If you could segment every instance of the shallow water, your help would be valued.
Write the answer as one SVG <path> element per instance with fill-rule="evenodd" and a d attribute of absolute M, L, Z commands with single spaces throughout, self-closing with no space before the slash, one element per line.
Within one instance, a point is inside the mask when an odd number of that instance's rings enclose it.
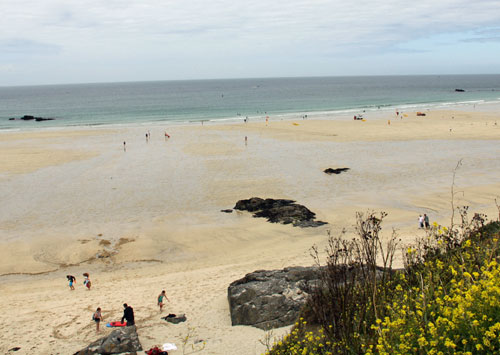
<path fill-rule="evenodd" d="M 247 115 L 251 120 L 262 119 L 268 114 L 273 119 L 287 117 L 301 117 L 306 114 L 313 115 L 317 113 L 334 112 L 348 114 L 358 114 L 363 111 L 396 110 L 414 111 L 425 106 L 436 105 L 441 107 L 459 103 L 469 104 L 500 100 L 500 75 L 435 75 L 428 76 L 325 77 L 176 81 L 67 85 L 16 87 L 0 87 L 0 129 L 20 129 L 49 127 L 99 125 L 160 122 L 168 123 L 209 120 L 243 120 Z M 31 121 L 8 121 L 9 117 L 20 117 L 27 114 L 42 117 L 54 117 L 54 121 L 37 122 Z M 456 88 L 466 89 L 465 92 L 455 93 Z"/>

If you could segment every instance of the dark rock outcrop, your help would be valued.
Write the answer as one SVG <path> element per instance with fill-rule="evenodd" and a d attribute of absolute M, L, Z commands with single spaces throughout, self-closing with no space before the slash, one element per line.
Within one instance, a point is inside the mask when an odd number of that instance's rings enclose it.
<path fill-rule="evenodd" d="M 273 223 L 292 224 L 299 227 L 315 227 L 326 224 L 326 222 L 319 221 L 315 221 L 315 214 L 304 206 L 296 203 L 292 200 L 280 199 L 264 199 L 256 197 L 245 200 L 241 200 L 236 203 L 234 209 L 239 210 L 243 210 L 251 212 L 255 212 L 252 216 L 257 217 L 267 218 L 268 221 Z"/>
<path fill-rule="evenodd" d="M 85 348 L 75 353 L 74 355 L 108 354 L 130 353 L 134 354 L 139 351 L 143 351 L 137 334 L 135 326 L 126 326 L 128 327 L 119 328 L 112 331 L 109 335 L 94 342 Z"/>
<path fill-rule="evenodd" d="M 324 170 L 324 173 L 329 174 L 339 174 L 346 171 L 350 170 L 350 168 L 329 168 Z"/>
<path fill-rule="evenodd" d="M 231 209 L 224 209 L 222 210 L 221 211 L 221 212 L 226 213 L 231 213 L 234 211 Z"/>
<path fill-rule="evenodd" d="M 228 288 L 228 298 L 232 325 L 249 325 L 265 330 L 293 324 L 297 319 L 301 308 L 305 303 L 309 291 L 317 286 L 320 276 L 319 267 L 290 267 L 280 270 L 266 271 L 262 270 L 247 274 L 243 279 L 232 282 Z"/>
<path fill-rule="evenodd" d="M 12 117 L 8 119 L 11 120 L 16 120 L 29 121 L 33 120 L 39 122 L 39 121 L 43 121 L 56 120 L 53 118 L 35 117 L 36 116 L 29 115 L 25 115 L 19 118 Z"/>

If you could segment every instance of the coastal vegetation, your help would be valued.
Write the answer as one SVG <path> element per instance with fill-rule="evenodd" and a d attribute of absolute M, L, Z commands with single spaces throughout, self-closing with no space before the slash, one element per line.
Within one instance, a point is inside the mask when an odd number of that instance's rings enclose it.
<path fill-rule="evenodd" d="M 470 219 L 467 206 L 457 209 L 461 222 L 445 227 L 435 223 L 427 230 L 426 237 L 419 240 L 412 246 L 402 245 L 395 231 L 386 242 L 381 236 L 382 223 L 386 213 L 358 213 L 356 226 L 357 236 L 354 240 L 346 240 L 343 235 L 335 236 L 329 234 L 326 263 L 323 267 L 319 284 L 311 291 L 311 295 L 298 320 L 288 335 L 276 341 L 267 351 L 267 355 L 290 354 L 490 354 L 500 352 L 500 275 L 499 254 L 500 222 L 488 222 L 485 215 L 475 213 Z M 393 261 L 398 250 L 402 251 L 404 268 L 393 269 Z M 321 263 L 318 250 L 313 247 L 313 255 L 317 263 Z"/>

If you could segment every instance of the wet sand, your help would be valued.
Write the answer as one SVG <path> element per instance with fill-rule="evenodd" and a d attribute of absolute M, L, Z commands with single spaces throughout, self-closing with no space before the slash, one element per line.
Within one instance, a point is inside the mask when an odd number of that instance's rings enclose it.
<path fill-rule="evenodd" d="M 500 122 L 500 113 L 473 111 L 431 111 L 423 118 L 409 112 L 402 120 L 389 113 L 366 114 L 366 123 L 342 117 L 337 120 L 309 120 L 260 122 L 162 127 L 84 128 L 0 133 L 0 275 L 0 310 L 5 318 L 0 327 L 0 353 L 19 345 L 19 353 L 67 354 L 78 350 L 97 338 L 91 316 L 96 307 L 102 307 L 105 322 L 120 319 L 124 301 L 134 306 L 141 343 L 145 348 L 171 341 L 179 346 L 192 327 L 192 341 L 203 340 L 206 344 L 203 354 L 260 354 L 265 332 L 251 327 L 231 327 L 226 296 L 229 283 L 256 269 L 271 269 L 294 265 L 312 265 L 309 249 L 313 244 L 324 245 L 328 229 L 337 234 L 344 228 L 352 235 L 356 211 L 376 210 L 389 212 L 384 228 L 388 235 L 396 227 L 405 244 L 424 234 L 417 226 L 418 214 L 427 213 L 432 221 L 448 225 L 450 216 L 450 192 L 453 170 L 460 158 L 463 162 L 456 175 L 456 205 L 467 204 L 473 212 L 485 212 L 494 220 L 498 215 L 494 199 L 500 196 Z M 268 223 L 242 212 L 220 213 L 221 209 L 232 208 L 237 201 L 251 196 L 293 199 L 315 212 L 318 219 L 330 223 L 324 227 L 303 229 Z M 163 288 L 172 302 L 166 304 L 165 313 L 185 313 L 189 321 L 174 326 L 161 320 L 155 298 Z M 331 176 L 321 172 L 328 167 L 349 167 L 349 172 Z M 89 272 L 93 283 L 92 291 L 84 291 L 82 272 Z M 77 276 L 76 291 L 69 291 L 65 277 L 68 273 Z M 151 140 L 146 142 L 144 135 L 150 129 Z M 164 140 L 165 128 L 172 138 Z M 101 335 L 110 332 L 104 326 Z M 274 331 L 277 336 L 287 329 Z"/>

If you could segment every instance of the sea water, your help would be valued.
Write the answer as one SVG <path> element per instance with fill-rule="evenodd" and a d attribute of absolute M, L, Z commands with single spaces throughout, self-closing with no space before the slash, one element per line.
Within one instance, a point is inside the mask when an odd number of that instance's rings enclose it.
<path fill-rule="evenodd" d="M 271 119 L 330 113 L 356 113 L 375 110 L 417 110 L 421 107 L 469 104 L 500 101 L 500 75 L 431 75 L 427 76 L 379 76 L 288 78 L 169 81 L 88 84 L 5 87 L 0 87 L 0 130 L 50 127 L 107 125 L 163 123 L 167 124 L 205 121 L 259 119 L 269 115 Z M 30 115 L 55 119 L 41 122 L 8 119 Z M 454 90 L 463 88 L 464 92 Z"/>

